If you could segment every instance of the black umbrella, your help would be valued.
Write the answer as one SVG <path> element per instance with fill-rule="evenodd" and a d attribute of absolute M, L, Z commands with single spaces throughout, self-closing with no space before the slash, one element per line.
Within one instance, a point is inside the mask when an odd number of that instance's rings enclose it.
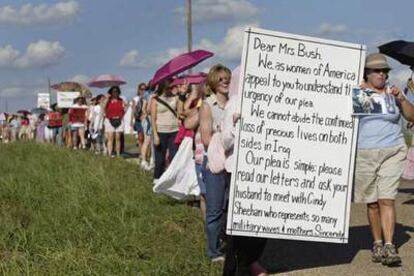
<path fill-rule="evenodd" d="M 402 40 L 396 40 L 382 45 L 378 47 L 381 53 L 382 53 L 396 60 L 405 65 L 409 65 L 413 70 L 414 68 L 414 42 L 410 42 Z"/>
<path fill-rule="evenodd" d="M 381 53 L 382 53 L 400 62 L 401 64 L 408 65 L 412 71 L 411 77 L 408 80 L 407 85 L 404 90 L 404 92 L 407 96 L 408 90 L 412 90 L 409 87 L 410 82 L 412 82 L 412 78 L 414 73 L 414 42 L 410 42 L 402 40 L 395 40 L 397 41 L 392 41 L 382 45 L 378 47 Z"/>

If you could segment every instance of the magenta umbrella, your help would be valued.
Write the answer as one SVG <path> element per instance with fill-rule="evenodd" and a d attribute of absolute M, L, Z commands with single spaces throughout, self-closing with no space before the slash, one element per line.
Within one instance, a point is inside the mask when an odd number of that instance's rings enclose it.
<path fill-rule="evenodd" d="M 214 54 L 211 52 L 203 50 L 196 50 L 191 52 L 179 55 L 173 58 L 157 70 L 151 82 L 152 85 L 156 85 L 161 81 L 172 77 L 175 75 L 180 73 L 198 64 L 204 60 L 213 56 Z"/>
<path fill-rule="evenodd" d="M 119 86 L 127 83 L 126 82 L 122 77 L 116 75 L 108 74 L 103 74 L 105 75 L 100 75 L 92 79 L 88 84 L 91 87 L 106 88 L 104 87 Z"/>
<path fill-rule="evenodd" d="M 31 115 L 31 112 L 27 110 L 18 110 L 17 113 L 22 114 L 25 116 L 29 115 L 30 113 Z"/>
<path fill-rule="evenodd" d="M 199 84 L 204 82 L 206 78 L 207 74 L 202 72 L 195 74 L 184 75 L 177 78 L 172 81 L 171 86 L 174 86 L 183 84 L 187 81 L 188 84 Z"/>

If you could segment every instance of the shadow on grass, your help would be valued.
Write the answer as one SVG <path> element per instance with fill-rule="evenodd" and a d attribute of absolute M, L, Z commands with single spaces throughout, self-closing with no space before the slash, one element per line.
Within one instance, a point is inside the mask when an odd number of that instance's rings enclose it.
<path fill-rule="evenodd" d="M 125 152 L 125 151 L 122 153 L 122 157 L 125 159 L 137 158 L 139 157 L 139 153 L 135 152 L 137 153 L 131 152 Z"/>
<path fill-rule="evenodd" d="M 293 271 L 302 269 L 338 265 L 351 263 L 360 250 L 371 250 L 372 242 L 370 231 L 368 226 L 358 226 L 349 228 L 349 244 L 339 244 L 315 242 L 309 242 L 286 240 L 268 240 L 264 253 L 262 257 L 262 262 L 267 269 L 273 273 L 284 271 Z M 414 227 L 397 224 L 395 231 L 395 243 L 398 248 L 410 240 L 410 235 L 406 232 L 414 232 Z"/>

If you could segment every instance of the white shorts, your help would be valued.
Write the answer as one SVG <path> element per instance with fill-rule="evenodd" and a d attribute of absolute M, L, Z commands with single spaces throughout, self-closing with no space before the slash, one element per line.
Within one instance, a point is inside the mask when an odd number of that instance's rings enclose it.
<path fill-rule="evenodd" d="M 113 127 L 110 122 L 108 118 L 105 118 L 104 123 L 105 132 L 124 132 L 124 120 L 122 120 L 120 126 L 119 126 L 116 128 Z"/>

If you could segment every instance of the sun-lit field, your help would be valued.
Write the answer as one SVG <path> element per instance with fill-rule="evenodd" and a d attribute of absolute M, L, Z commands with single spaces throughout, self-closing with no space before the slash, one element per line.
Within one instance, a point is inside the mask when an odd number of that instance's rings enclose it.
<path fill-rule="evenodd" d="M 136 166 L 121 159 L 96 156 L 87 152 L 71 151 L 50 145 L 16 143 L 12 145 L 0 145 L 0 273 L 4 275 L 148 275 L 213 275 L 220 274 L 220 267 L 211 265 L 205 254 L 205 240 L 203 224 L 198 210 L 153 193 L 150 176 L 139 170 Z"/>

